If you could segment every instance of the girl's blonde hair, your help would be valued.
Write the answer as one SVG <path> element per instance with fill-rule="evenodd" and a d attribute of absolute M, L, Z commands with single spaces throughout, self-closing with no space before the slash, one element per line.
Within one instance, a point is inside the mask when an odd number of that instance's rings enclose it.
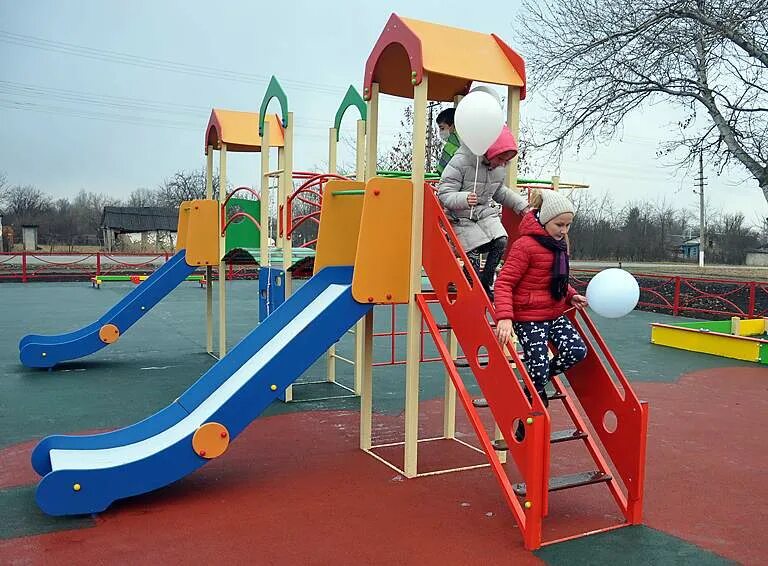
<path fill-rule="evenodd" d="M 528 197 L 529 203 L 534 209 L 540 210 L 543 203 L 543 198 L 542 194 L 541 189 L 529 189 L 529 193 Z"/>

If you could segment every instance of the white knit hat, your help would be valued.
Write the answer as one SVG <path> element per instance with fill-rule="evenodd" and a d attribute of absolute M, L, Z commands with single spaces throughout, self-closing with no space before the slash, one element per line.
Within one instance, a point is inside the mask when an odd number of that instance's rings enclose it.
<path fill-rule="evenodd" d="M 569 199 L 559 192 L 554 190 L 541 190 L 542 203 L 539 215 L 539 219 L 542 225 L 543 225 L 559 215 L 566 213 L 574 213 L 574 208 Z"/>

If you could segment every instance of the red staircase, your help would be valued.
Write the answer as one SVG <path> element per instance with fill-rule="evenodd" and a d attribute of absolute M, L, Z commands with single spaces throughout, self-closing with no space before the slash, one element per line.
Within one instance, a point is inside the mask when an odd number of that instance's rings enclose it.
<path fill-rule="evenodd" d="M 566 390 L 559 379 L 554 379 L 555 393 L 549 399 L 562 401 L 576 428 L 552 433 L 549 414 L 536 394 L 530 404 L 523 391 L 523 384 L 530 392 L 535 389 L 512 343 L 502 348 L 496 340 L 493 328 L 493 308 L 474 272 L 466 276 L 456 257 L 470 265 L 431 187 L 426 184 L 424 202 L 423 265 L 434 288 L 433 293 L 418 295 L 417 302 L 470 421 L 488 458 L 506 501 L 523 534 L 525 548 L 532 550 L 560 540 L 542 541 L 542 520 L 547 516 L 549 492 L 598 483 L 606 483 L 627 522 L 603 530 L 641 522 L 644 468 L 648 411 L 647 404 L 638 400 L 629 383 L 586 313 L 568 313 L 574 326 L 591 346 L 587 358 L 566 374 L 572 389 Z M 470 395 L 442 337 L 441 330 L 426 303 L 434 298 L 439 301 L 504 439 L 496 443 L 491 441 Z M 550 445 L 581 440 L 594 461 L 595 469 L 566 476 L 550 477 Z M 498 457 L 497 450 L 507 449 L 524 481 L 513 485 Z M 604 448 L 604 453 L 587 427 L 586 420 L 590 422 Z M 609 431 L 605 423 L 612 411 L 617 425 Z M 525 432 L 521 441 L 516 440 L 515 431 L 521 422 Z M 582 417 L 572 396 L 577 398 L 584 410 Z"/>

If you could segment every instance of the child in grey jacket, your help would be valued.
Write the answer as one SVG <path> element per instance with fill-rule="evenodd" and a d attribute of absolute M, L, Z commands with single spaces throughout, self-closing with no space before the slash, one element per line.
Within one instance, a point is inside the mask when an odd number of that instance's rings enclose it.
<path fill-rule="evenodd" d="M 517 155 L 518 148 L 516 140 L 508 128 L 504 126 L 500 135 L 477 163 L 477 158 L 465 144 L 459 148 L 443 171 L 439 185 L 438 195 L 457 236 L 491 301 L 493 297 L 492 289 L 496 269 L 500 262 L 507 244 L 507 234 L 501 222 L 499 205 L 507 207 L 522 215 L 530 208 L 524 198 L 504 185 L 505 165 Z M 480 255 L 487 252 L 486 265 L 480 270 Z"/>

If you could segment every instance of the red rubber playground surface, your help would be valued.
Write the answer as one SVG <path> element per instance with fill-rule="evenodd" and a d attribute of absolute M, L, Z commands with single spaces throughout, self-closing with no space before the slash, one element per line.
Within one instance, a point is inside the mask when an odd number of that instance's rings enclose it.
<path fill-rule="evenodd" d="M 35 372 L 19 367 L 15 345 L 21 333 L 46 329 L 38 317 L 51 310 L 50 293 L 55 292 L 68 309 L 55 324 L 71 328 L 126 290 L 94 291 L 82 284 L 3 286 L 9 310 L 23 306 L 26 329 L 7 321 L 0 323 L 0 504 L 5 526 L 0 527 L 0 564 L 246 563 L 255 564 L 684 564 L 768 563 L 768 540 L 762 520 L 768 498 L 765 431 L 768 427 L 768 368 L 648 345 L 648 322 L 672 320 L 665 316 L 637 312 L 620 321 L 597 322 L 639 396 L 650 404 L 644 526 L 616 530 L 528 552 L 488 468 L 408 480 L 358 449 L 359 412 L 356 399 L 272 407 L 233 443 L 226 454 L 177 483 L 153 493 L 117 503 L 96 517 L 46 518 L 33 503 L 36 475 L 29 464 L 32 447 L 45 434 L 109 429 L 134 422 L 172 400 L 212 362 L 200 352 L 201 338 L 192 321 L 200 317 L 200 289 L 181 288 L 113 349 L 55 372 Z M 545 540 L 612 525 L 621 520 L 606 487 L 598 485 L 552 494 L 544 534 Z M 402 433 L 402 367 L 376 368 L 375 437 L 378 443 L 397 441 Z M 434 436 L 442 427 L 442 368 L 436 363 L 422 365 L 422 436 Z M 484 457 L 454 443 L 436 442 L 420 445 L 420 471 L 481 463 Z M 234 339 L 246 332 L 253 319 L 251 282 L 238 282 L 232 306 Z M 584 456 L 577 442 L 552 449 L 553 473 L 572 471 Z M 472 444 L 471 429 L 459 410 L 459 437 Z M 552 405 L 553 429 L 565 422 L 561 407 Z M 400 451 L 389 450 L 386 455 L 396 461 Z"/>

